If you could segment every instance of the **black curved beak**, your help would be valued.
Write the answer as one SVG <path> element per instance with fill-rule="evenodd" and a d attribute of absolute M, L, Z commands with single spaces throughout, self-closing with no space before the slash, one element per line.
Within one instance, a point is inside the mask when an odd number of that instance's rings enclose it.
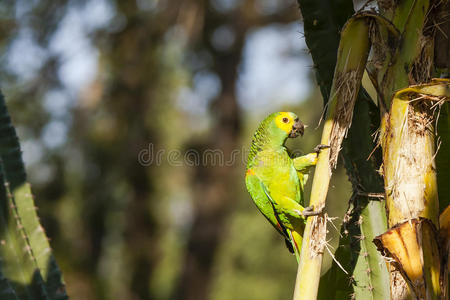
<path fill-rule="evenodd" d="M 289 138 L 295 138 L 300 135 L 303 136 L 304 132 L 304 128 L 305 128 L 304 124 L 297 118 L 294 123 L 291 131 L 289 134 Z"/>

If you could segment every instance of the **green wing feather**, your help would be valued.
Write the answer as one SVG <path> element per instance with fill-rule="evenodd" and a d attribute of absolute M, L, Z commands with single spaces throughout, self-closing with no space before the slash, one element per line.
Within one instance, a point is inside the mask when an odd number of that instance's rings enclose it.
<path fill-rule="evenodd" d="M 268 193 L 265 192 L 266 188 L 263 182 L 255 175 L 247 173 L 246 178 L 246 185 L 249 192 L 257 207 L 267 220 L 272 224 L 274 228 L 288 240 L 291 240 L 284 226 L 278 220 L 272 203 L 273 201 Z"/>

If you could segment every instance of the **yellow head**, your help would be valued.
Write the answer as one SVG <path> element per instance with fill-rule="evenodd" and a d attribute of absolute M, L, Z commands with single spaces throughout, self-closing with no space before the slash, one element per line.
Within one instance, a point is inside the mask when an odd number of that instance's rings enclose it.
<path fill-rule="evenodd" d="M 283 131 L 289 136 L 287 137 L 293 138 L 297 137 L 299 135 L 303 135 L 304 131 L 304 124 L 301 122 L 296 114 L 291 112 L 279 112 L 275 114 L 275 117 L 274 121 L 276 126 L 277 127 Z"/>

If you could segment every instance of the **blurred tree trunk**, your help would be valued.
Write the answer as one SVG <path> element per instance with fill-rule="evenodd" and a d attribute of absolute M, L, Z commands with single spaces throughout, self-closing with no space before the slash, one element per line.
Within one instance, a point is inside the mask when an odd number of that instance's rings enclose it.
<path fill-rule="evenodd" d="M 144 166 L 138 161 L 139 153 L 142 149 L 148 149 L 150 143 L 159 148 L 162 139 L 160 126 L 170 127 L 169 123 L 160 124 L 160 120 L 165 120 L 160 107 L 167 101 L 167 94 L 171 91 L 162 83 L 164 76 L 171 76 L 162 64 L 161 53 L 166 32 L 175 22 L 177 13 L 173 2 L 168 2 L 166 7 L 153 16 L 153 12 L 147 13 L 139 9 L 135 1 L 119 1 L 117 5 L 117 14 L 124 18 L 124 27 L 117 31 L 99 33 L 97 40 L 100 45 L 103 67 L 109 75 L 104 79 L 100 79 L 97 87 L 102 91 L 91 99 L 87 99 L 78 114 L 78 122 L 81 127 L 76 130 L 90 168 L 84 184 L 85 209 L 88 227 L 86 231 L 89 235 L 90 255 L 86 258 L 91 272 L 101 272 L 102 267 L 100 263 L 109 270 L 114 270 L 113 266 L 119 264 L 119 268 L 123 268 L 101 280 L 99 285 L 103 291 L 98 291 L 98 295 L 104 295 L 108 298 L 156 299 L 149 287 L 153 272 L 161 257 L 160 240 L 160 220 L 162 216 L 158 216 L 156 208 L 159 202 L 155 191 L 159 165 Z M 112 253 L 119 252 L 120 263 Z M 108 239 L 116 241 L 108 247 Z"/>
<path fill-rule="evenodd" d="M 236 195 L 232 187 L 236 184 L 236 172 L 235 163 L 240 162 L 240 156 L 238 161 L 230 166 L 205 164 L 201 160 L 199 166 L 195 168 L 191 183 L 194 194 L 194 219 L 188 240 L 182 271 L 174 299 L 183 299 L 198 300 L 207 299 L 212 277 L 212 272 L 216 251 L 222 240 L 225 232 L 225 222 L 229 213 L 232 209 Z M 205 17 L 205 22 L 202 35 L 203 42 L 206 42 L 208 51 L 213 55 L 215 64 L 212 69 L 220 78 L 222 89 L 220 94 L 211 106 L 212 120 L 214 124 L 207 142 L 203 145 L 191 145 L 199 152 L 202 159 L 206 150 L 211 149 L 221 149 L 225 161 L 231 157 L 231 152 L 239 146 L 238 140 L 240 131 L 240 113 L 235 94 L 237 75 L 237 69 L 241 59 L 241 53 L 246 30 L 234 24 L 235 41 L 231 49 L 224 54 L 214 49 L 210 42 L 211 33 L 218 27 L 216 16 L 209 13 Z M 229 23 L 234 16 L 226 16 L 222 24 Z"/>
<path fill-rule="evenodd" d="M 210 1 L 202 1 L 204 6 L 204 21 L 201 36 L 201 42 L 213 57 L 214 65 L 211 70 L 218 75 L 221 81 L 222 89 L 220 94 L 211 105 L 211 112 L 213 127 L 206 143 L 199 145 L 187 145 L 197 150 L 203 159 L 206 150 L 220 149 L 223 154 L 224 163 L 231 159 L 233 150 L 240 149 L 239 139 L 241 120 L 241 114 L 236 97 L 236 84 L 240 62 L 247 32 L 251 27 L 262 26 L 275 22 L 287 23 L 293 21 L 297 18 L 296 11 L 290 7 L 275 14 L 265 16 L 257 12 L 255 1 L 248 1 L 238 4 L 237 8 L 226 14 L 215 11 Z M 195 168 L 191 184 L 194 188 L 194 219 L 186 249 L 182 272 L 173 299 L 203 300 L 208 299 L 213 276 L 212 272 L 215 261 L 216 253 L 226 233 L 226 221 L 232 211 L 237 195 L 233 186 L 241 183 L 242 177 L 235 173 L 240 169 L 236 165 L 241 163 L 243 153 L 239 153 L 232 165 L 219 164 L 213 165 L 204 164 L 200 160 L 200 166 Z M 222 25 L 230 26 L 234 34 L 234 42 L 230 49 L 223 51 L 214 48 L 211 39 L 212 33 Z"/>

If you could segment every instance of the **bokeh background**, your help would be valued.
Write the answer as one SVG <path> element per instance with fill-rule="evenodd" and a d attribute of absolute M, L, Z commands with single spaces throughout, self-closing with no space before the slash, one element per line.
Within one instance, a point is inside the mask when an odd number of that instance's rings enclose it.
<path fill-rule="evenodd" d="M 245 189 L 244 180 L 245 161 L 252 134 L 260 120 L 273 111 L 290 110 L 296 112 L 308 126 L 305 137 L 289 142 L 289 147 L 306 154 L 320 141 L 318 125 L 322 110 L 322 99 L 313 77 L 313 64 L 306 48 L 298 4 L 293 0 L 115 0 L 2 0 L 0 4 L 0 85 L 22 144 L 24 158 L 41 219 L 49 237 L 72 299 L 218 299 L 290 299 L 297 269 L 295 257 L 289 254 L 282 239 L 258 212 Z M 343 210 L 350 193 L 350 187 L 342 170 L 337 170 L 329 195 L 330 211 Z M 330 250 L 334 243 L 330 232 Z M 214 153 L 205 160 L 205 153 Z"/>

